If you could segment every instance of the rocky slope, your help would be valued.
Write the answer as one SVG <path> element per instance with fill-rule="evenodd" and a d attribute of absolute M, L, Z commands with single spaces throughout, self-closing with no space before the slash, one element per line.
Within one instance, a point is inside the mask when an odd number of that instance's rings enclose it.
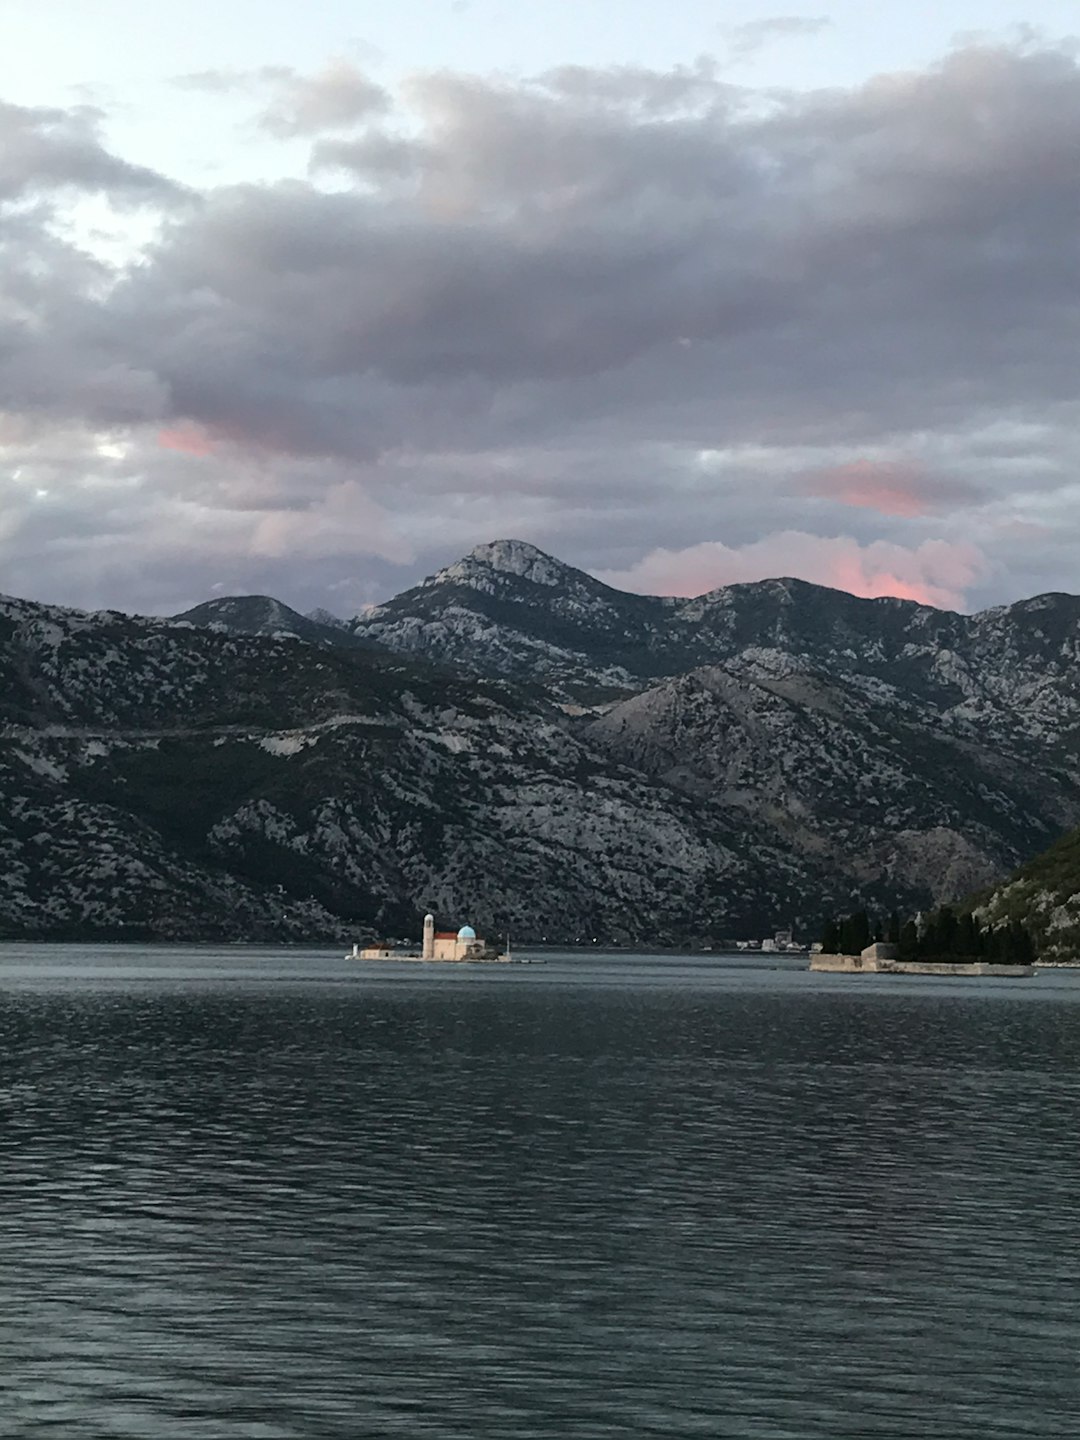
<path fill-rule="evenodd" d="M 778 842 L 825 862 L 855 885 L 886 884 L 902 903 L 946 900 L 985 884 L 1080 820 L 1080 599 L 1051 594 L 968 617 L 894 599 L 868 600 L 790 579 L 730 586 L 690 600 L 624 595 L 516 540 L 490 544 L 355 622 L 355 630 L 401 652 L 470 665 L 485 674 L 509 673 L 547 688 L 571 712 L 593 708 L 581 721 L 591 742 L 650 778 L 695 797 L 718 800 L 771 827 Z"/>
<path fill-rule="evenodd" d="M 202 603 L 171 618 L 175 625 L 187 624 L 202 628 L 218 628 L 228 633 L 273 636 L 291 636 L 319 646 L 361 646 L 372 648 L 372 643 L 353 633 L 350 625 L 321 610 L 305 616 L 271 597 L 253 595 L 223 597 Z"/>
<path fill-rule="evenodd" d="M 695 664 L 692 649 L 676 657 L 679 646 L 666 629 L 676 602 L 618 591 L 520 541 L 506 540 L 480 546 L 457 563 L 353 621 L 353 631 L 399 653 L 416 655 L 458 668 L 540 683 L 557 698 L 571 701 L 607 699 L 634 690 L 644 675 L 660 676 Z"/>
<path fill-rule="evenodd" d="M 1080 600 L 1053 594 L 968 617 L 894 600 L 865 600 L 788 579 L 731 587 L 688 600 L 622 594 L 518 541 L 490 544 L 344 628 L 255 596 L 215 601 L 168 622 L 76 613 L 11 601 L 0 607 L 0 845 L 9 878 L 0 924 L 16 931 L 260 935 L 411 931 L 424 908 L 527 937 L 722 938 L 800 922 L 812 931 L 826 910 L 928 906 L 985 885 L 1080 822 Z"/>
<path fill-rule="evenodd" d="M 1080 652 L 1080 598 L 1055 593 L 968 617 L 893 598 L 867 600 L 790 578 L 727 586 L 693 598 L 643 596 L 618 591 L 518 540 L 479 545 L 469 556 L 353 621 L 353 630 L 395 651 L 441 660 L 482 673 L 538 681 L 559 698 L 578 701 L 595 691 L 630 693 L 701 666 L 726 665 L 774 676 L 819 670 L 864 691 L 882 688 L 958 721 L 981 720 L 997 706 L 1011 711 L 1007 721 L 1034 737 L 1051 738 L 1065 718 L 1080 721 L 1076 667 Z"/>
<path fill-rule="evenodd" d="M 1040 959 L 1052 962 L 1080 963 L 1080 828 L 1062 837 L 1044 852 L 1021 867 L 1002 884 L 977 898 L 974 905 L 975 913 L 982 922 L 997 926 L 1016 920 L 1021 922 L 1034 937 Z"/>
<path fill-rule="evenodd" d="M 767 823 L 802 854 L 828 858 L 833 868 L 870 887 L 885 877 L 898 896 L 947 899 L 987 884 L 1022 857 L 1044 846 L 1080 815 L 1080 778 L 1075 765 L 1061 765 L 999 724 L 984 731 L 913 703 L 890 687 L 863 692 L 822 672 L 805 671 L 776 676 L 749 665 L 702 668 L 626 700 L 587 726 L 588 738 L 624 764 L 691 795 L 708 796 Z"/>
<path fill-rule="evenodd" d="M 0 894 L 0 933 L 13 934 L 270 938 L 414 933 L 423 910 L 524 939 L 718 937 L 793 920 L 813 924 L 821 889 L 833 895 L 829 877 L 795 861 L 768 833 L 717 802 L 699 802 L 628 771 L 583 736 L 568 732 L 563 714 L 500 682 L 453 676 L 379 654 L 111 614 L 88 615 L 16 601 L 0 602 L 0 846 L 6 882 Z"/>

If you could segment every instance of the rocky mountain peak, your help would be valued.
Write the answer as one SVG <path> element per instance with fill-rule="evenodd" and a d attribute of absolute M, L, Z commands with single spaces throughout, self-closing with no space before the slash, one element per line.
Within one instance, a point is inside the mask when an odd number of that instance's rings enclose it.
<path fill-rule="evenodd" d="M 202 603 L 171 618 L 170 624 L 213 628 L 239 635 L 291 635 L 308 643 L 322 646 L 355 645 L 360 643 L 345 624 L 331 616 L 328 622 L 301 614 L 273 597 L 260 595 L 222 597 Z"/>
<path fill-rule="evenodd" d="M 322 607 L 317 607 L 311 611 L 306 613 L 305 618 L 317 624 L 339 630 L 348 631 L 350 627 L 348 621 Z"/>
<path fill-rule="evenodd" d="M 186 621 L 203 625 L 219 624 L 227 628 L 244 626 L 249 632 L 251 627 L 261 628 L 265 627 L 284 628 L 303 617 L 273 597 L 263 595 L 224 596 L 206 601 L 172 618 L 178 621 Z"/>
<path fill-rule="evenodd" d="M 575 583 L 589 578 L 527 542 L 514 539 L 502 539 L 476 546 L 468 555 L 429 578 L 424 584 L 464 584 L 488 589 L 493 574 L 502 577 L 517 577 L 548 588 L 568 588 Z"/>

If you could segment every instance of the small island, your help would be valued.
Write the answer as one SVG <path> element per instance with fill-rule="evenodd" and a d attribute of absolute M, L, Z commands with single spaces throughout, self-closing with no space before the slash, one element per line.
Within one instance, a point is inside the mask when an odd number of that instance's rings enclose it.
<path fill-rule="evenodd" d="M 854 974 L 880 973 L 926 975 L 1028 977 L 1035 975 L 1036 952 L 1033 941 L 1025 927 L 1017 922 L 997 927 L 984 927 L 973 912 L 958 913 L 944 905 L 927 916 L 921 914 L 901 925 L 895 911 L 886 925 L 873 927 L 865 910 L 826 924 L 821 942 L 812 953 L 809 968 L 814 971 Z"/>
<path fill-rule="evenodd" d="M 422 946 L 417 950 L 401 949 L 389 944 L 361 947 L 355 944 L 345 959 L 445 963 L 509 963 L 512 958 L 508 947 L 504 952 L 477 935 L 472 926 L 464 925 L 455 931 L 436 931 L 434 916 L 429 913 L 424 917 Z"/>

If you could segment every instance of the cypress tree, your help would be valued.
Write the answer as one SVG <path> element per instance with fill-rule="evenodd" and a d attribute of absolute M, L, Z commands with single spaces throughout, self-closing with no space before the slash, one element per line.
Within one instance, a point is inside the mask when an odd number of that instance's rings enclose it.
<path fill-rule="evenodd" d="M 978 953 L 976 925 L 973 916 L 969 913 L 960 915 L 957 926 L 956 953 L 961 959 L 974 959 Z"/>
<path fill-rule="evenodd" d="M 861 910 L 851 917 L 854 949 L 852 953 L 858 954 L 871 943 L 871 932 L 869 918 L 865 910 Z"/>
<path fill-rule="evenodd" d="M 958 947 L 958 921 L 955 913 L 950 906 L 941 906 L 938 912 L 938 935 L 939 953 L 947 957 L 956 956 Z"/>
<path fill-rule="evenodd" d="M 974 930 L 975 955 L 980 958 L 984 958 L 986 953 L 987 936 L 987 932 L 973 914 L 972 919 Z"/>
<path fill-rule="evenodd" d="M 1021 922 L 1013 920 L 1005 932 L 1005 963 L 1019 965 L 1031 964 L 1034 958 L 1034 946 L 1030 935 Z"/>
<path fill-rule="evenodd" d="M 840 938 L 840 926 L 835 918 L 828 918 L 823 927 L 821 939 L 822 953 L 829 954 L 835 954 L 839 952 Z"/>
<path fill-rule="evenodd" d="M 893 910 L 889 916 L 886 938 L 889 943 L 898 944 L 901 942 L 901 923 L 899 915 L 897 911 Z"/>
<path fill-rule="evenodd" d="M 931 957 L 939 953 L 937 913 L 932 911 L 928 916 L 924 917 L 922 925 L 919 930 L 918 954 L 920 958 Z"/>
<path fill-rule="evenodd" d="M 899 929 L 899 950 L 900 958 L 904 960 L 915 960 L 919 953 L 919 937 L 917 925 L 914 920 L 909 920 Z"/>

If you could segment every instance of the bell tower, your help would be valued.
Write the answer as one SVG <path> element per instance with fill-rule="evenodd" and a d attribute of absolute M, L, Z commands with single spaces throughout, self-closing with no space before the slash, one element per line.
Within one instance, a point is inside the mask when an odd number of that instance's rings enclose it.
<path fill-rule="evenodd" d="M 423 930 L 422 959 L 429 960 L 434 959 L 434 945 L 435 925 L 434 916 L 429 913 L 424 917 Z"/>

